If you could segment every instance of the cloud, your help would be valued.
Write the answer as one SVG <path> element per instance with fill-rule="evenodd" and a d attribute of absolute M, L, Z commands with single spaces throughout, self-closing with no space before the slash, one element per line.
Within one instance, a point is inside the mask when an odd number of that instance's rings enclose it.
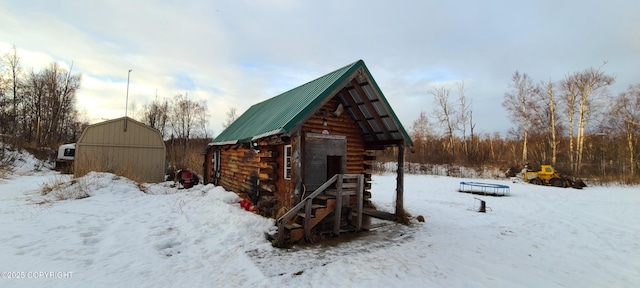
<path fill-rule="evenodd" d="M 607 60 L 603 70 L 616 75 L 617 81 L 611 92 L 617 93 L 640 79 L 640 73 L 635 67 L 640 66 L 640 39 L 635 32 L 640 26 L 636 13 L 640 5 L 634 1 L 601 2 L 597 1 L 492 1 L 488 2 L 468 1 L 334 1 L 306 2 L 283 0 L 265 1 L 123 1 L 27 1 L 0 4 L 0 51 L 5 51 L 15 44 L 25 66 L 38 70 L 52 61 L 74 64 L 74 70 L 84 75 L 77 101 L 96 119 L 118 117 L 123 114 L 128 69 L 132 69 L 129 96 L 139 106 L 149 102 L 157 96 L 169 98 L 181 93 L 206 101 L 209 108 L 211 129 L 219 133 L 229 108 L 234 107 L 243 112 L 251 105 L 286 91 L 359 59 L 364 60 L 402 122 L 408 128 L 421 111 L 431 112 L 434 104 L 428 92 L 432 87 L 465 81 L 467 95 L 472 102 L 477 130 L 488 133 L 503 132 L 511 128 L 501 104 L 512 74 L 516 70 L 527 73 L 535 80 L 559 80 L 568 73 L 599 66 Z"/>

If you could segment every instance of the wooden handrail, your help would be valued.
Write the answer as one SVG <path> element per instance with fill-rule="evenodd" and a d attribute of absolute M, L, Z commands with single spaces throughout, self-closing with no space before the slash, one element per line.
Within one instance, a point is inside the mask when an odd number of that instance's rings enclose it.
<path fill-rule="evenodd" d="M 342 194 L 343 178 L 344 180 L 343 175 L 337 175 L 338 177 L 338 181 L 336 184 L 336 201 L 334 220 L 334 226 L 333 231 L 334 235 L 339 235 L 340 233 L 341 216 L 342 204 Z"/>
<path fill-rule="evenodd" d="M 337 180 L 338 174 L 336 174 L 326 182 L 315 190 L 315 191 L 306 197 L 277 220 L 278 224 L 283 223 L 290 219 L 304 207 L 307 199 L 313 199 L 316 197 Z"/>
<path fill-rule="evenodd" d="M 306 197 L 276 221 L 278 228 L 278 245 L 282 245 L 284 242 L 285 232 L 284 226 L 285 222 L 289 220 L 296 214 L 304 207 L 306 206 L 307 200 L 310 200 L 307 202 L 311 203 L 313 199 L 321 193 L 332 184 L 335 182 L 338 177 L 337 174 L 332 177 L 329 180 L 319 187 L 312 193 Z M 306 215 L 308 219 L 309 215 Z"/>
<path fill-rule="evenodd" d="M 301 210 L 305 207 L 305 235 L 309 234 L 310 231 L 309 222 L 312 200 L 323 192 L 330 186 L 340 179 L 340 183 L 336 184 L 338 192 L 336 196 L 337 200 L 336 211 L 336 218 L 337 220 L 333 231 L 339 231 L 340 212 L 341 207 L 342 181 L 345 179 L 357 179 L 357 183 L 356 185 L 358 192 L 358 202 L 362 201 L 364 175 L 360 174 L 336 174 L 319 187 L 279 218 L 275 221 L 278 227 L 278 241 L 280 246 L 284 242 L 285 232 L 284 226 L 286 222 L 292 218 Z M 360 230 L 361 223 L 362 203 L 359 203 L 358 208 L 358 217 L 357 230 Z"/>

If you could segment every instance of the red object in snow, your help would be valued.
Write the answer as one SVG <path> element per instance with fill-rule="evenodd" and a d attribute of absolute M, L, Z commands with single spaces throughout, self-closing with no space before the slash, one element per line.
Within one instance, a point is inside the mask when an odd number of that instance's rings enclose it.
<path fill-rule="evenodd" d="M 199 179 L 197 175 L 194 173 L 190 171 L 186 170 L 181 170 L 178 174 L 179 183 L 185 188 L 190 188 L 199 183 Z"/>
<path fill-rule="evenodd" d="M 259 209 L 255 206 L 253 204 L 250 199 L 244 199 L 244 198 L 239 201 L 240 206 L 247 211 L 254 212 L 255 214 L 258 210 Z"/>

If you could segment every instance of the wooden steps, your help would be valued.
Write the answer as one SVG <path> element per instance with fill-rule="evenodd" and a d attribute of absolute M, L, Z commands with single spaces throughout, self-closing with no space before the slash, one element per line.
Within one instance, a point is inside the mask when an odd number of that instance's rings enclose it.
<path fill-rule="evenodd" d="M 294 223 L 299 225 L 300 228 L 309 227 L 309 230 L 313 228 L 335 210 L 336 202 L 335 197 L 331 198 L 327 198 L 323 200 L 318 200 L 326 203 L 322 204 L 312 204 L 311 207 L 310 217 L 307 221 L 306 217 L 306 213 L 300 212 L 296 214 L 297 217 L 293 219 Z M 291 233 L 289 239 L 290 241 L 295 242 L 303 238 L 305 233 L 300 234 L 301 233 L 295 233 Z M 300 229 L 304 231 L 304 229 Z"/>
<path fill-rule="evenodd" d="M 287 223 L 286 225 L 285 223 L 285 228 L 291 230 L 301 228 L 303 228 L 302 225 L 295 223 Z"/>
<path fill-rule="evenodd" d="M 275 222 L 278 227 L 278 231 L 275 245 L 281 247 L 285 247 L 289 244 L 294 243 L 304 238 L 309 242 L 311 239 L 311 230 L 323 222 L 322 231 L 326 231 L 336 235 L 346 232 L 361 231 L 363 214 L 364 174 L 337 174 L 330 179 L 296 205 Z M 356 196 L 357 200 L 354 211 L 344 216 L 342 214 L 346 212 L 343 208 L 343 199 L 346 206 L 349 206 L 349 197 Z M 346 216 L 350 219 L 341 219 Z"/>

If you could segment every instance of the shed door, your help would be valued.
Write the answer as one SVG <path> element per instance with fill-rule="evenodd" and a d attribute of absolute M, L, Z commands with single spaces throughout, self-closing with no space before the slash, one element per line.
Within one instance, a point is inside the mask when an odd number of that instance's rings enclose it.
<path fill-rule="evenodd" d="M 311 192 L 319 187 L 335 174 L 341 174 L 346 172 L 346 151 L 347 145 L 345 136 L 328 135 L 307 133 L 305 138 L 304 177 L 303 181 L 308 192 Z"/>

